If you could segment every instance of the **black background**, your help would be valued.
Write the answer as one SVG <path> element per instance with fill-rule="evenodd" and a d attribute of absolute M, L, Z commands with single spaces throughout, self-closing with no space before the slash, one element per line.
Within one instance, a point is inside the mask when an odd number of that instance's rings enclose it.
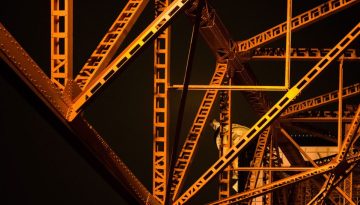
<path fill-rule="evenodd" d="M 9 71 L 9 67 L 1 60 L 0 91 L 1 95 L 0 100 L 0 184 L 2 196 L 1 204 L 127 204 L 119 194 L 89 165 L 69 143 L 63 132 L 59 132 L 58 126 L 41 113 L 42 108 L 25 87 L 17 86 L 17 80 Z M 152 68 L 153 62 L 152 46 L 149 46 L 123 73 L 86 108 L 85 116 L 125 162 L 151 192 L 152 152 Z M 46 0 L 36 1 L 3 1 L 0 10 L 0 20 L 24 48 L 48 75 L 50 70 L 50 1 Z M 74 2 L 74 74 L 75 76 L 127 1 L 112 0 L 102 1 L 87 1 L 79 0 Z M 247 2 L 230 0 L 212 2 L 220 17 L 228 28 L 234 39 L 246 39 L 286 20 L 286 1 L 268 1 L 262 0 Z M 293 47 L 308 47 L 331 48 L 359 21 L 360 5 L 354 6 L 294 33 L 293 38 Z M 171 64 L 171 84 L 181 84 L 183 76 L 191 29 L 191 21 L 182 13 L 173 23 L 172 31 Z M 213 132 L 210 127 L 206 127 L 200 141 L 198 153 L 194 159 L 192 169 L 187 181 L 188 186 L 207 169 L 216 159 L 218 154 L 212 138 Z M 192 80 L 192 84 L 208 84 L 215 65 L 215 59 L 201 38 L 196 51 Z M 284 62 L 252 62 L 251 65 L 261 84 L 283 84 Z M 333 63 L 304 93 L 300 99 L 337 89 L 337 64 Z M 250 127 L 258 118 L 250 108 L 239 91 L 233 93 L 233 121 Z M 187 133 L 202 97 L 203 91 L 191 91 L 187 102 L 182 137 Z M 153 1 L 147 6 L 121 48 L 125 46 L 153 20 Z M 190 204 L 200 204 L 217 198 L 215 179 L 203 189 Z M 359 62 L 346 62 L 344 66 L 345 86 L 359 81 Z M 313 66 L 316 62 L 293 62 L 291 75 L 293 84 L 307 71 Z M 299 14 L 324 2 L 319 0 L 307 1 L 293 0 L 293 15 Z M 171 90 L 171 123 L 170 136 L 173 136 L 180 92 Z M 285 37 L 267 46 L 270 47 L 284 47 Z M 217 103 L 209 118 L 218 118 L 218 108 Z M 268 93 L 273 102 L 284 93 Z M 359 48 L 359 39 L 349 47 Z"/>

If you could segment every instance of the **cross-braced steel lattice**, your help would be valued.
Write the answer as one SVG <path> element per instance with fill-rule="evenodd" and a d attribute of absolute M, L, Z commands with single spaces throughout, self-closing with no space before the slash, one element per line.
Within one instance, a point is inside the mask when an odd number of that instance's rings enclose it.
<path fill-rule="evenodd" d="M 139 22 L 141 18 L 151 18 L 140 14 L 145 13 L 148 0 L 128 0 L 95 49 L 77 74 L 73 71 L 73 61 L 76 57 L 73 47 L 73 0 L 51 0 L 51 45 L 50 77 L 44 72 L 1 23 L 0 28 L 0 39 L 1 57 L 16 74 L 49 109 L 85 146 L 117 184 L 139 204 L 191 204 L 203 203 L 194 199 L 210 181 L 216 180 L 219 187 L 208 194 L 208 204 L 359 204 L 357 191 L 360 155 L 358 149 L 360 110 L 358 94 L 360 93 L 359 71 L 350 64 L 360 62 L 359 44 L 360 24 L 359 0 L 325 0 L 319 5 L 306 11 L 294 7 L 298 5 L 291 0 L 284 1 L 285 8 L 282 15 L 286 21 L 248 39 L 235 41 L 225 25 L 236 23 L 236 19 L 223 23 L 220 12 L 216 6 L 219 2 L 207 0 L 156 0 L 150 4 L 154 9 L 150 24 Z M 123 73 L 146 52 L 146 46 L 153 46 L 153 64 L 142 63 L 144 69 L 152 69 L 153 88 L 143 87 L 152 91 L 152 101 L 143 103 L 150 109 L 152 103 L 152 180 L 151 191 L 139 180 L 104 139 L 86 119 L 83 113 L 113 79 L 122 77 Z M 355 24 L 347 26 L 343 35 L 326 48 L 294 47 L 302 44 L 305 40 L 297 41 L 296 31 L 334 15 L 345 15 L 355 13 Z M 182 62 L 171 55 L 176 48 L 178 42 L 172 40 L 171 35 L 191 36 L 182 85 L 171 81 L 171 68 Z M 200 35 L 214 57 L 205 63 L 212 61 L 213 69 L 196 68 L 207 76 L 212 76 L 209 83 L 197 84 L 190 80 L 197 58 L 195 54 Z M 196 156 L 214 156 L 207 150 L 198 150 L 201 138 L 216 148 L 217 159 L 193 180 L 192 170 L 203 163 L 196 163 Z M 186 115 L 186 101 L 192 98 L 194 92 L 205 93 L 192 119 Z M 191 34 L 171 32 L 176 25 L 174 20 L 185 15 L 192 26 Z M 322 79 L 321 75 L 331 69 L 337 69 L 334 79 Z M 276 66 L 282 68 L 262 74 L 270 62 L 276 62 Z M 237 102 L 236 93 L 241 93 L 248 103 L 247 107 Z M 145 25 L 141 32 L 134 34 L 129 31 L 138 24 Z M 315 89 L 322 86 L 326 92 L 314 92 L 308 96 L 306 88 Z M 228 1 L 221 3 L 246 8 L 246 4 Z M 306 62 L 307 69 L 299 72 L 297 61 Z M 170 106 L 179 107 L 176 115 L 170 115 Z M 140 141 L 133 144 L 130 149 L 138 149 Z M 172 93 L 181 94 L 180 100 L 176 100 Z M 134 108 L 130 106 L 123 109 L 131 113 Z M 129 33 L 132 38 L 127 44 L 125 38 Z M 244 122 L 246 127 L 235 121 L 240 118 Z M 334 38 L 331 33 L 320 38 Z M 276 79 L 276 83 L 268 83 L 267 79 Z M 352 69 L 344 75 L 347 65 Z M 275 45 L 280 47 L 264 47 L 269 44 Z M 337 33 L 337 24 L 331 32 Z M 121 134 L 132 135 L 126 131 Z M 174 125 L 175 131 L 169 125 Z M 328 150 L 322 149 L 319 144 Z"/>

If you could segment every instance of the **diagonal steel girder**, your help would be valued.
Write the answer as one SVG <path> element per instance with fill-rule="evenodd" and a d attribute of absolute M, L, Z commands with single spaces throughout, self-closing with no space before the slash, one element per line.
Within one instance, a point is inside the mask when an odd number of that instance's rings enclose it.
<path fill-rule="evenodd" d="M 108 64 L 115 53 L 123 42 L 127 35 L 130 31 L 145 7 L 148 4 L 149 0 L 129 0 L 123 9 L 113 23 L 107 32 L 97 46 L 78 74 L 75 78 L 75 81 L 83 91 L 86 87 L 96 75 L 98 73 L 102 71 Z"/>
<path fill-rule="evenodd" d="M 342 147 L 343 152 L 340 152 L 336 158 L 331 162 L 325 165 L 317 167 L 312 170 L 306 171 L 272 183 L 246 192 L 240 193 L 222 200 L 210 203 L 211 205 L 227 203 L 233 203 L 245 200 L 246 199 L 255 197 L 294 183 L 302 181 L 311 177 L 320 175 L 321 174 L 326 174 L 327 172 L 331 172 L 331 174 L 328 178 L 326 183 L 324 187 L 314 199 L 309 204 L 321 201 L 329 194 L 331 190 L 339 184 L 345 177 L 353 169 L 360 159 L 359 154 L 355 154 L 351 155 L 346 159 L 345 157 L 349 150 L 348 148 L 353 141 L 356 131 L 359 127 L 360 115 L 360 105 L 355 116 L 353 121 L 349 132 L 347 133 L 346 138 L 348 142 L 343 144 Z M 333 174 L 337 172 L 337 175 Z M 344 175 L 340 174 L 344 172 Z M 302 153 L 305 155 L 307 153 Z M 313 165 L 315 165 L 313 161 Z"/>
<path fill-rule="evenodd" d="M 228 31 L 216 13 L 214 9 L 209 6 L 208 5 L 208 9 L 203 11 L 203 19 L 202 26 L 200 30 L 200 33 L 218 61 L 224 60 L 224 56 L 225 54 L 225 59 L 228 58 L 232 65 L 235 71 L 234 73 L 235 77 L 235 84 L 255 85 L 257 81 L 254 74 L 252 72 L 247 66 L 243 64 L 244 60 L 249 60 L 239 55 L 230 54 L 233 52 L 234 41 L 232 40 Z M 268 104 L 269 101 L 266 97 L 263 92 L 245 91 L 243 93 L 256 113 L 259 115 L 263 114 L 270 108 Z M 299 162 L 304 162 L 304 160 L 300 154 L 294 153 L 293 149 L 284 149 L 288 147 L 284 144 L 280 144 L 281 148 L 291 156 L 290 160 L 293 165 Z"/>
<path fill-rule="evenodd" d="M 354 167 L 354 164 L 349 164 L 347 163 L 347 159 L 345 158 L 349 152 L 351 146 L 353 141 L 354 141 L 356 132 L 359 127 L 360 119 L 360 107 L 359 105 L 355 115 L 348 132 L 347 133 L 343 143 L 339 152 L 334 161 L 335 161 L 337 165 L 336 166 L 330 176 L 325 183 L 323 187 L 320 191 L 308 204 L 319 204 L 330 194 L 334 187 L 336 187 L 340 182 L 346 178 L 345 176 L 347 176 Z"/>
<path fill-rule="evenodd" d="M 92 155 L 103 167 L 107 172 L 117 180 L 116 183 L 120 185 L 140 204 L 144 204 L 161 205 L 150 193 L 131 171 L 96 131 L 82 116 L 79 116 L 71 122 L 68 122 L 65 118 L 69 109 L 70 104 L 71 94 L 65 92 L 63 96 L 58 89 L 35 62 L 12 36 L 0 22 L 0 56 L 12 69 L 21 79 L 41 100 L 52 112 L 71 132 L 75 134 Z M 76 87 L 75 83 L 72 84 Z"/>
<path fill-rule="evenodd" d="M 284 118 L 288 117 L 292 115 L 312 109 L 332 103 L 338 101 L 338 90 L 336 90 L 331 92 L 323 94 L 295 103 L 291 104 L 282 114 L 281 117 Z M 360 94 L 360 83 L 357 83 L 343 88 L 343 99 L 355 96 Z"/>
<path fill-rule="evenodd" d="M 257 81 L 254 75 L 248 67 L 243 64 L 244 59 L 241 56 L 232 54 L 235 44 L 233 40 L 232 40 L 228 31 L 218 16 L 213 8 L 209 5 L 203 11 L 202 26 L 200 29 L 201 34 L 218 61 L 227 60 L 229 59 L 235 69 L 235 74 L 238 84 L 251 84 L 255 85 Z M 245 96 L 246 97 L 257 114 L 261 115 L 265 113 L 269 108 L 268 101 L 265 95 L 261 92 L 244 92 Z M 299 154 L 293 153 L 292 149 L 287 149 L 291 151 L 288 155 L 294 156 L 291 158 L 292 164 L 300 161 L 304 162 L 304 160 Z M 281 146 L 286 153 L 286 146 Z M 186 161 L 190 161 L 193 159 L 191 157 Z M 334 13 L 335 12 L 329 12 L 327 15 Z M 193 145 L 193 149 L 197 148 Z M 301 27 L 297 27 L 298 30 Z"/>
<path fill-rule="evenodd" d="M 94 98 L 94 95 L 99 93 L 110 80 L 114 78 L 115 75 L 125 70 L 130 60 L 133 60 L 134 56 L 147 45 L 162 32 L 179 13 L 188 5 L 194 0 L 175 0 L 158 16 L 155 19 L 147 28 L 143 30 L 141 34 L 140 34 L 104 69 L 96 75 L 86 88 L 74 99 L 67 119 L 71 121 L 83 110 L 85 105 L 92 99 Z"/>
<path fill-rule="evenodd" d="M 360 23 L 358 23 L 338 44 L 301 79 L 261 118 L 255 123 L 243 137 L 239 142 L 232 146 L 227 155 L 220 158 L 192 185 L 175 201 L 175 204 L 184 204 L 202 188 L 206 184 L 217 174 L 235 158 L 240 151 L 244 149 L 247 145 L 275 119 L 279 116 L 279 115 L 289 104 L 298 95 L 327 67 L 332 61 L 340 55 L 342 51 L 360 35 Z"/>
<path fill-rule="evenodd" d="M 360 2 L 359 0 L 328 0 L 328 1 L 314 8 L 300 14 L 296 16 L 291 19 L 291 30 L 292 32 L 309 25 L 317 21 L 325 18 L 328 16 L 336 13 L 352 6 Z M 284 22 L 267 30 L 246 40 L 237 42 L 237 52 L 248 52 L 260 46 L 262 46 L 283 36 L 286 34 L 286 28 L 287 22 Z"/>

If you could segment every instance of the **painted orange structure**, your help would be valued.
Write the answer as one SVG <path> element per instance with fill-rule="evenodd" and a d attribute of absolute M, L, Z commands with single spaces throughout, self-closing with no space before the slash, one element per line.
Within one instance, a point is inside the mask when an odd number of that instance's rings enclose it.
<path fill-rule="evenodd" d="M 358 47 L 352 47 L 360 35 L 360 22 L 356 23 L 332 48 L 292 48 L 293 32 L 341 11 L 358 6 L 359 0 L 329 0 L 318 6 L 293 17 L 293 0 L 287 0 L 286 21 L 246 40 L 238 41 L 231 39 L 228 31 L 210 2 L 203 0 L 155 0 L 155 19 L 133 40 L 117 54 L 119 48 L 149 2 L 148 0 L 128 0 L 125 6 L 77 75 L 73 77 L 73 0 L 51 0 L 51 70 L 49 78 L 1 23 L 0 36 L 1 57 L 66 127 L 77 136 L 103 166 L 139 204 L 191 204 L 191 199 L 212 180 L 218 180 L 219 187 L 216 200 L 208 203 L 213 204 L 358 204 L 360 195 L 354 191 L 360 184 L 358 180 L 360 155 L 358 149 L 360 114 L 359 97 L 360 90 L 359 77 L 354 84 L 344 85 L 346 79 L 343 75 L 344 63 L 360 62 L 360 55 Z M 153 67 L 153 122 L 152 191 L 148 190 L 117 155 L 82 114 L 90 104 L 111 80 L 116 78 L 129 67 L 129 63 L 137 57 L 151 43 L 154 47 L 154 64 L 147 67 Z M 216 65 L 209 85 L 190 84 L 186 76 L 183 85 L 176 85 L 170 81 L 171 53 L 171 25 L 174 19 L 183 13 L 194 23 L 193 36 L 198 31 L 215 57 Z M 199 140 L 206 126 L 217 99 L 219 99 L 220 136 L 223 144 L 218 159 L 192 183 L 185 185 L 185 181 L 198 148 Z M 172 137 L 170 130 L 170 107 L 171 103 L 170 92 L 181 91 L 183 98 L 191 90 L 205 90 L 204 95 L 183 143 L 178 132 Z M 232 143 L 232 125 L 235 113 L 232 108 L 234 101 L 234 92 L 242 92 L 256 115 L 260 116 L 241 139 Z M 334 62 L 339 62 L 338 82 L 330 82 L 338 85 L 338 90 L 308 98 L 300 98 L 306 88 L 318 78 Z M 254 61 L 276 61 L 285 60 L 284 72 L 277 73 L 284 81 L 283 85 L 259 83 L 252 71 L 250 63 Z M 313 158 L 289 131 L 309 135 L 337 145 L 336 154 Z M 301 126 L 298 122 L 337 122 L 337 137 L 330 136 L 305 126 Z M 317 62 L 297 80 L 291 78 L 291 72 L 298 72 L 290 66 L 294 60 L 311 61 Z M 285 48 L 266 48 L 265 45 L 286 35 Z M 327 111 L 318 114 L 315 110 L 325 105 L 338 102 L 337 112 Z M 251 160 L 239 157 L 246 166 L 232 167 L 231 162 L 246 152 L 251 154 Z M 264 92 L 277 91 L 282 95 L 273 105 Z M 187 68 L 185 76 L 189 75 L 192 65 L 193 51 L 190 45 Z M 231 178 L 232 171 L 246 172 L 246 176 L 240 180 Z M 354 99 L 357 104 L 347 109 L 342 100 Z M 179 110 L 177 125 L 181 128 L 183 111 Z M 234 184 L 238 184 L 238 191 L 231 190 Z M 192 37 L 191 42 L 197 42 L 196 37 Z M 180 107 L 186 102 L 181 100 Z"/>

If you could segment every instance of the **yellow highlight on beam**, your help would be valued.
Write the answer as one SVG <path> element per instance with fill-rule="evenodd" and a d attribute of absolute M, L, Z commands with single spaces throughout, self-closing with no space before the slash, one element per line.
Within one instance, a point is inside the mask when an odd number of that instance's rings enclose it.
<path fill-rule="evenodd" d="M 285 86 L 253 86 L 245 85 L 247 86 L 231 85 L 189 85 L 188 88 L 190 90 L 228 90 L 247 91 L 288 91 L 288 88 Z M 171 89 L 183 90 L 183 85 L 173 85 L 168 87 Z"/>

